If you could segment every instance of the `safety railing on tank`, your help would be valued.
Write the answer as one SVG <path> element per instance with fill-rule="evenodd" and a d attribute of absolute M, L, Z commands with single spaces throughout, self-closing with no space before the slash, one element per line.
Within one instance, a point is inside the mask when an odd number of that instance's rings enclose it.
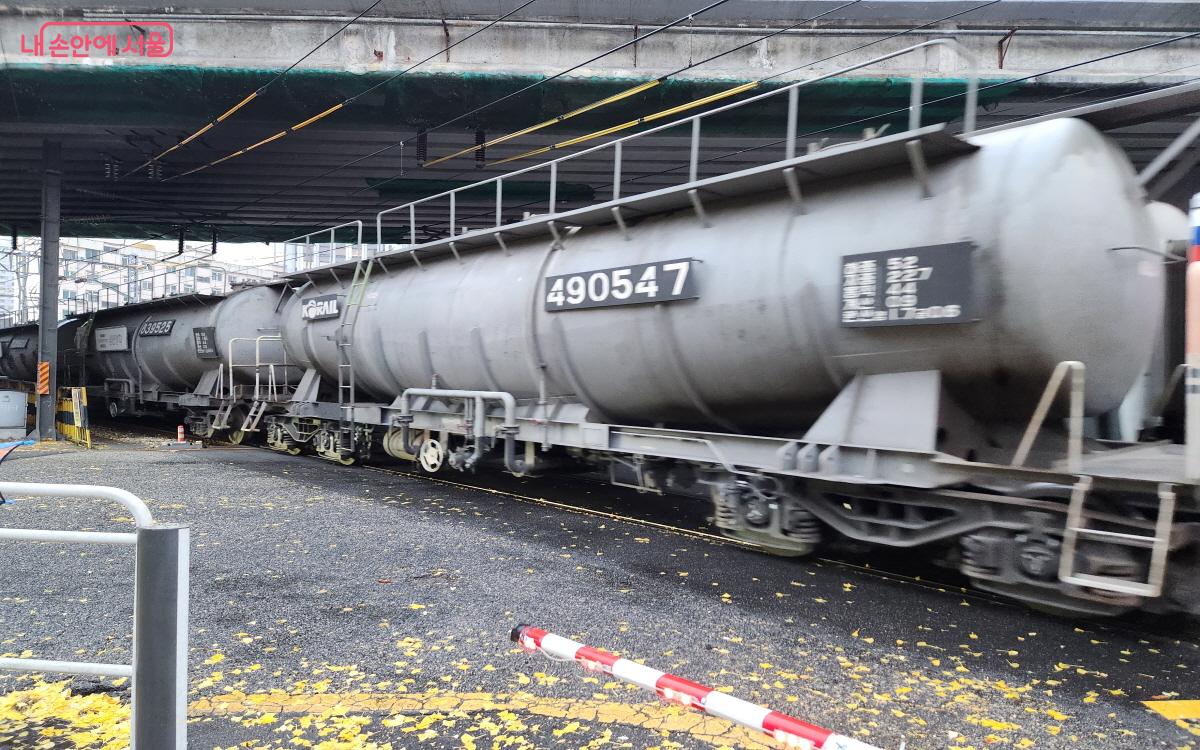
<path fill-rule="evenodd" d="M 447 239 L 441 238 L 422 243 L 418 241 L 417 209 L 437 201 L 448 200 L 449 207 L 446 222 L 450 228 L 447 238 L 452 239 L 460 234 L 497 232 L 504 227 L 504 185 L 506 180 L 544 170 L 549 171 L 547 213 L 539 217 L 549 220 L 558 210 L 557 196 L 559 167 L 566 162 L 607 150 L 612 150 L 612 184 L 611 199 L 614 203 L 622 198 L 622 158 L 625 145 L 642 138 L 691 123 L 691 130 L 687 179 L 683 184 L 695 182 L 699 176 L 703 120 L 767 99 L 784 95 L 788 96 L 785 144 L 785 159 L 796 157 L 799 113 L 799 89 L 898 57 L 933 47 L 950 47 L 967 62 L 969 71 L 965 95 L 962 133 L 974 132 L 979 86 L 978 61 L 955 40 L 943 38 L 923 42 L 818 76 L 786 85 L 779 88 L 572 153 L 552 160 L 382 210 L 375 217 L 376 238 L 375 255 L 384 247 L 384 217 L 397 213 L 407 213 L 408 244 L 390 252 L 409 252 L 415 260 L 419 248 Z M 495 197 L 494 219 L 480 229 L 459 232 L 458 199 L 464 193 L 483 189 L 494 185 Z M 921 126 L 923 78 L 913 78 L 908 127 L 913 130 Z M 313 237 L 330 229 L 302 236 Z"/>
<path fill-rule="evenodd" d="M 281 244 L 283 249 L 275 254 L 275 259 L 285 274 L 298 272 L 363 258 L 363 222 L 359 219 L 284 240 Z M 338 244 L 338 230 L 344 230 L 352 227 L 353 240 Z M 321 240 L 315 248 L 312 241 L 315 236 Z M 296 248 L 294 254 L 290 252 L 292 248 Z"/>
<path fill-rule="evenodd" d="M 159 272 L 121 283 L 88 281 L 99 284 L 101 288 L 83 290 L 72 297 L 59 301 L 63 315 L 79 315 L 181 295 L 228 295 L 237 283 L 271 280 L 278 277 L 281 267 L 273 260 L 259 266 L 192 266 Z M 10 316 L 16 320 L 8 325 L 37 321 L 40 311 L 35 301 Z M 0 315 L 0 325 L 4 321 Z"/>
<path fill-rule="evenodd" d="M 304 371 L 298 364 L 288 362 L 286 348 L 280 347 L 283 353 L 282 362 L 263 361 L 262 346 L 263 342 L 283 342 L 282 336 L 277 335 L 265 335 L 252 338 L 248 337 L 234 337 L 228 340 L 226 365 L 218 374 L 217 393 L 224 398 L 234 398 L 236 385 L 234 375 L 236 369 L 254 369 L 253 401 L 280 401 L 290 397 L 292 386 L 289 369 Z M 238 363 L 235 358 L 236 342 L 254 342 L 254 363 Z"/>

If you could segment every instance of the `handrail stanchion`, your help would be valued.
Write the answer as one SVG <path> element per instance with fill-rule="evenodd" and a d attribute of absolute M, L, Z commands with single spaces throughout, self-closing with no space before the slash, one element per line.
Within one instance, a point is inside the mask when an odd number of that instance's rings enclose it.
<path fill-rule="evenodd" d="M 502 198 L 502 178 L 496 178 L 496 227 L 502 226 L 503 207 Z"/>
<path fill-rule="evenodd" d="M 698 178 L 699 152 L 699 148 L 701 128 L 701 117 L 696 117 L 692 121 L 690 150 L 689 161 L 689 182 L 695 182 Z"/>
<path fill-rule="evenodd" d="M 614 147 L 613 188 L 613 200 L 619 200 L 621 193 L 622 161 L 623 159 L 623 140 L 616 140 Z"/>
<path fill-rule="evenodd" d="M 915 130 L 920 128 L 921 120 L 921 112 L 923 104 L 923 86 L 924 78 L 919 74 L 910 80 L 910 100 L 908 126 L 908 130 Z"/>
<path fill-rule="evenodd" d="M 786 135 L 785 158 L 790 160 L 795 157 L 797 148 L 798 111 L 799 91 L 797 87 L 793 87 L 788 90 L 787 116 Z"/>

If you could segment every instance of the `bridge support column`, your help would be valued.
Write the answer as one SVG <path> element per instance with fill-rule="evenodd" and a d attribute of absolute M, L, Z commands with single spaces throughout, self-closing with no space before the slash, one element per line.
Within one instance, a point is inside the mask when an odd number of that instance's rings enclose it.
<path fill-rule="evenodd" d="M 35 438 L 43 440 L 57 440 L 55 427 L 57 342 L 60 259 L 59 247 L 62 168 L 62 145 L 60 141 L 46 139 L 43 143 L 43 182 L 41 211 L 40 308 L 38 339 L 38 360 Z"/>

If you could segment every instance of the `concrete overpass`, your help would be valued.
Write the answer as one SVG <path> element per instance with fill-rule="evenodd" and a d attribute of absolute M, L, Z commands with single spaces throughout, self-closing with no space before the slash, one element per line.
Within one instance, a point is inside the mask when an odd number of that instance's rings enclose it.
<path fill-rule="evenodd" d="M 224 240 L 281 238 L 494 174 L 498 169 L 478 167 L 470 156 L 424 168 L 417 164 L 413 135 L 619 45 L 704 5 L 700 0 L 540 1 L 307 129 L 195 175 L 179 175 L 312 116 L 465 37 L 518 4 L 517 0 L 381 3 L 232 118 L 148 170 L 130 175 L 130 170 L 178 141 L 295 62 L 371 3 L 306 0 L 234 6 L 229 0 L 199 0 L 180 10 L 138 0 L 79 9 L 76 2 L 29 0 L 0 8 L 4 82 L 0 84 L 0 223 L 35 233 L 40 212 L 44 138 L 62 141 L 64 232 L 142 238 L 186 232 L 191 239 L 206 238 L 215 226 Z M 1192 2 L 1006 1 L 882 41 L 890 35 L 979 6 L 982 2 L 870 0 L 680 74 L 657 88 L 553 128 L 487 150 L 486 163 L 705 96 L 740 82 L 775 76 L 768 87 L 819 75 L 934 37 L 952 36 L 966 48 L 965 56 L 943 47 L 925 50 L 804 89 L 799 129 L 803 140 L 860 138 L 864 127 L 903 126 L 911 78 L 924 77 L 926 101 L 962 94 L 964 78 L 976 71 L 987 84 L 1021 78 L 1181 35 L 1200 27 L 1200 12 Z M 829 0 L 733 0 L 703 15 L 427 136 L 430 159 L 556 115 L 841 5 Z M 1200 77 L 1200 40 L 1194 38 L 984 91 L 980 127 Z M 705 147 L 706 171 L 729 171 L 779 156 L 785 114 L 776 104 L 748 118 L 717 120 Z M 677 167 L 686 160 L 687 133 L 660 136 L 627 157 L 625 177 L 646 190 L 678 179 Z M 49 49 L 55 34 L 68 41 L 86 30 L 140 38 L 166 29 L 172 27 L 169 54 L 91 49 L 86 56 Z M 1115 132 L 1137 163 L 1147 164 L 1190 120 L 1180 116 Z M 607 184 L 607 165 L 582 159 L 563 179 L 563 200 L 584 199 Z M 1200 187 L 1193 170 L 1157 191 L 1177 203 Z M 960 99 L 928 107 L 925 122 L 959 117 Z M 1195 148 L 1180 154 L 1175 167 L 1196 156 Z M 530 196 L 546 190 L 531 180 Z"/>

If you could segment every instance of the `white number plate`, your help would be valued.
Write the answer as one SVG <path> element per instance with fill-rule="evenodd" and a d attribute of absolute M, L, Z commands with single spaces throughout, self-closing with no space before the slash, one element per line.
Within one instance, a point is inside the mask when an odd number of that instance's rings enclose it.
<path fill-rule="evenodd" d="M 673 301 L 698 297 L 693 270 L 694 259 L 685 258 L 672 260 L 547 277 L 545 281 L 544 293 L 545 309 L 550 312 L 566 310 Z"/>

